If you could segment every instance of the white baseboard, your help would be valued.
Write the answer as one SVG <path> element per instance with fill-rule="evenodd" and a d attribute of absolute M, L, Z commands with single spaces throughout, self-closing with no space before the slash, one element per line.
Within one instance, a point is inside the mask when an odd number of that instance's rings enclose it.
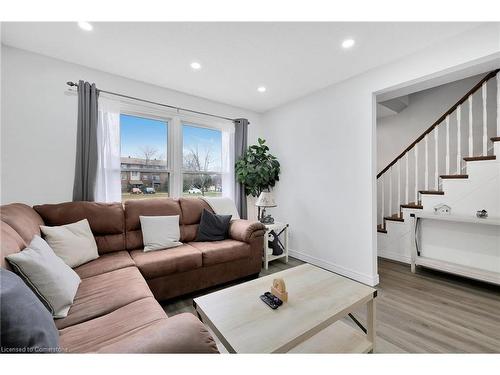
<path fill-rule="evenodd" d="M 370 286 L 376 286 L 379 282 L 379 277 L 378 273 L 374 278 L 373 276 L 360 273 L 332 263 L 324 260 L 313 257 L 302 252 L 297 251 L 289 249 L 289 254 L 290 256 L 306 262 L 328 270 L 337 273 L 341 275 L 360 282 Z"/>
<path fill-rule="evenodd" d="M 406 255 L 388 251 L 378 249 L 378 257 L 379 257 L 400 262 L 410 264 L 411 262 L 411 257 Z"/>

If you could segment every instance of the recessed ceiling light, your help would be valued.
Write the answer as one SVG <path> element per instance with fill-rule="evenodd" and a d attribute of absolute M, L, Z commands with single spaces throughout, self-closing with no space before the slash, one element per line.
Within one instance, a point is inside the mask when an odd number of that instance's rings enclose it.
<path fill-rule="evenodd" d="M 86 31 L 90 31 L 94 28 L 93 27 L 89 22 L 81 21 L 82 22 L 78 22 L 78 26 L 82 29 Z"/>
<path fill-rule="evenodd" d="M 267 87 L 261 86 L 257 88 L 257 91 L 261 93 L 267 92 L 266 91 L 267 89 L 265 88 Z"/>
<path fill-rule="evenodd" d="M 346 49 L 350 48 L 354 46 L 355 42 L 353 39 L 347 39 L 342 42 L 342 47 Z"/>
<path fill-rule="evenodd" d="M 199 62 L 192 62 L 190 65 L 192 69 L 197 70 L 201 69 L 202 66 L 201 65 Z"/>

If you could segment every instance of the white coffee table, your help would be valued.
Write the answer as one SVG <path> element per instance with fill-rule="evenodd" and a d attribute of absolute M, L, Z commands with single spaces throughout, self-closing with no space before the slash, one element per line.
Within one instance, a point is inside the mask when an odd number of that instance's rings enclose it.
<path fill-rule="evenodd" d="M 373 351 L 375 334 L 375 304 L 376 290 L 365 285 L 309 264 L 306 264 L 231 287 L 194 299 L 193 304 L 200 318 L 215 335 L 229 353 L 281 353 L 285 352 L 306 353 L 364 353 Z M 270 308 L 260 300 L 259 296 L 270 289 L 274 278 L 284 278 L 290 300 L 275 311 Z M 366 334 L 358 327 L 350 325 L 340 320 L 365 303 L 367 307 L 367 330 Z"/>

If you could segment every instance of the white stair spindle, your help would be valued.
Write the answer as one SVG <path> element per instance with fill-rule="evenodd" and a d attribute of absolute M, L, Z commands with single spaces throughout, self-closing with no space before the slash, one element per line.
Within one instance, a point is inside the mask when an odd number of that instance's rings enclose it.
<path fill-rule="evenodd" d="M 415 152 L 414 150 L 415 156 L 415 204 L 418 204 L 418 163 L 418 144 L 419 143 L 415 144 Z"/>
<path fill-rule="evenodd" d="M 385 174 L 383 174 L 381 178 L 382 191 L 381 208 L 382 221 L 381 222 L 383 227 L 385 227 L 384 222 L 384 217 L 385 199 L 385 191 L 384 186 Z"/>
<path fill-rule="evenodd" d="M 495 136 L 500 136 L 500 72 L 496 74 L 497 90 L 497 132 L 496 132 Z"/>
<path fill-rule="evenodd" d="M 409 159 L 409 152 L 407 152 L 405 156 L 405 170 L 406 168 L 405 175 L 405 204 L 408 204 L 409 202 Z"/>
<path fill-rule="evenodd" d="M 389 170 L 389 217 L 392 216 L 392 165 Z"/>
<path fill-rule="evenodd" d="M 435 190 L 439 190 L 439 172 L 438 157 L 439 153 L 438 152 L 439 132 L 439 124 L 435 129 L 435 137 L 434 135 L 435 143 L 435 169 L 434 173 L 435 181 Z"/>
<path fill-rule="evenodd" d="M 428 187 L 429 181 L 429 174 L 428 147 L 428 134 L 426 134 L 424 138 L 424 143 L 425 163 L 424 168 L 425 166 L 424 185 L 425 190 L 429 190 L 429 185 Z"/>
<path fill-rule="evenodd" d="M 457 174 L 461 174 L 461 164 L 462 160 L 461 151 L 461 105 L 459 105 L 457 109 Z"/>
<path fill-rule="evenodd" d="M 399 215 L 400 210 L 401 198 L 401 160 L 402 159 L 398 160 L 398 186 L 397 203 L 397 207 L 396 207 L 398 215 Z"/>
<path fill-rule="evenodd" d="M 482 97 L 483 119 L 483 156 L 486 156 L 488 151 L 487 148 L 488 139 L 487 122 L 487 82 L 484 82 L 482 86 Z"/>
<path fill-rule="evenodd" d="M 472 103 L 472 95 L 470 95 L 468 99 L 469 106 L 469 137 L 468 139 L 469 157 L 473 157 L 473 122 Z"/>
<path fill-rule="evenodd" d="M 450 173 L 450 151 L 449 132 L 449 116 L 450 115 L 446 116 L 446 161 L 446 175 L 449 175 Z"/>

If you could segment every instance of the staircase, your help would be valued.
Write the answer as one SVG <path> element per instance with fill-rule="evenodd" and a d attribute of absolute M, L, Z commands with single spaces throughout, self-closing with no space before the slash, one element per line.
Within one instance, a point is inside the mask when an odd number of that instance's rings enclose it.
<path fill-rule="evenodd" d="M 479 209 L 487 209 L 490 217 L 500 217 L 500 68 L 489 73 L 377 175 L 378 204 L 377 231 L 379 256 L 406 262 L 410 262 L 410 214 L 416 210 L 433 212 L 433 208 L 439 204 L 446 204 L 451 207 L 453 215 L 473 215 Z"/>

